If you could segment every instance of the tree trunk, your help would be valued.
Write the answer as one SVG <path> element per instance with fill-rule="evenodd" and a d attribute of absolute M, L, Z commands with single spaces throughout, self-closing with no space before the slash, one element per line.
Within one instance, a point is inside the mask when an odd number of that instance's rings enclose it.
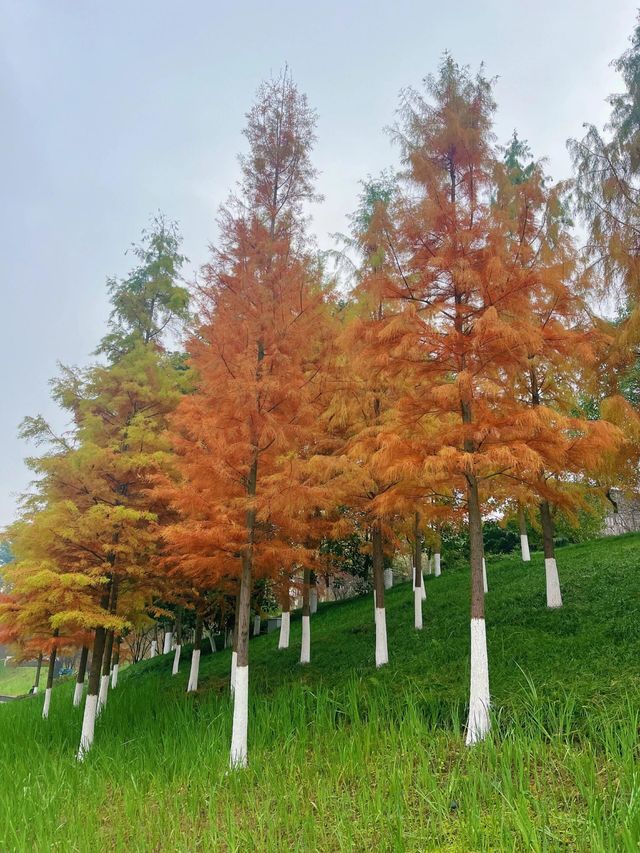
<path fill-rule="evenodd" d="M 259 613 L 254 615 L 253 626 L 253 636 L 255 637 L 260 635 L 261 631 L 261 617 Z"/>
<path fill-rule="evenodd" d="M 209 642 L 212 654 L 217 652 L 216 643 L 214 637 L 214 633 L 212 629 L 208 628 L 207 631 L 209 639 Z M 225 649 L 227 646 L 227 639 L 225 631 L 224 641 L 223 641 Z M 204 629 L 204 622 L 203 624 L 203 631 Z"/>
<path fill-rule="evenodd" d="M 115 689 L 117 687 L 119 671 L 120 650 L 122 638 L 119 636 L 115 641 L 112 661 L 111 680 L 111 689 Z"/>
<path fill-rule="evenodd" d="M 289 583 L 287 577 L 287 585 L 281 597 L 282 601 L 282 608 L 280 632 L 278 649 L 285 649 L 289 648 L 290 636 L 290 600 Z"/>
<path fill-rule="evenodd" d="M 158 646 L 157 641 L 156 639 L 152 639 L 149 654 L 149 658 L 153 658 L 158 655 L 157 654 L 157 650 Z"/>
<path fill-rule="evenodd" d="M 252 571 L 252 557 L 247 554 L 242 557 L 242 571 L 239 598 L 239 616 L 237 630 L 237 655 L 235 677 L 234 706 L 230 764 L 231 768 L 241 768 L 247 766 L 248 743 L 248 698 L 249 676 L 249 645 Z"/>
<path fill-rule="evenodd" d="M 441 577 L 441 538 L 440 533 L 436 531 L 436 542 L 434 552 L 434 577 Z"/>
<path fill-rule="evenodd" d="M 375 595 L 375 625 L 376 633 L 375 658 L 376 668 L 388 664 L 388 655 L 386 622 L 384 572 L 384 556 L 382 534 L 382 530 L 379 520 L 373 524 L 372 533 L 373 567 Z"/>
<path fill-rule="evenodd" d="M 422 565 L 422 556 L 420 530 L 420 514 L 416 511 L 414 521 L 414 543 L 413 566 L 414 615 L 414 626 L 416 630 L 422 630 L 423 626 L 422 599 L 423 584 Z"/>
<path fill-rule="evenodd" d="M 107 630 L 102 665 L 102 672 L 96 713 L 98 717 L 107 703 L 114 639 L 114 630 Z M 114 575 L 111 586 L 111 591 L 109 605 L 109 612 L 113 615 L 117 613 L 118 590 L 118 578 Z"/>
<path fill-rule="evenodd" d="M 43 719 L 47 719 L 49 713 L 54 676 L 57 648 L 55 644 L 55 640 L 59 635 L 59 630 L 55 629 L 53 633 L 54 641 L 49 657 L 47 680 L 45 693 L 45 697 L 42 715 Z"/>
<path fill-rule="evenodd" d="M 110 630 L 106 632 L 105 645 L 103 654 L 102 669 L 102 673 L 100 683 L 97 710 L 97 716 L 99 716 L 107 702 L 109 683 L 111 671 L 111 662 L 114 638 L 114 632 Z"/>
<path fill-rule="evenodd" d="M 308 569 L 304 569 L 303 580 L 303 595 L 302 618 L 302 636 L 301 645 L 300 664 L 307 665 L 310 661 L 310 647 L 311 641 L 310 618 L 310 573 Z"/>
<path fill-rule="evenodd" d="M 87 646 L 83 646 L 81 652 L 75 688 L 74 690 L 73 705 L 76 707 L 80 705 L 82 698 L 88 658 L 89 650 Z"/>
<path fill-rule="evenodd" d="M 232 696 L 235 694 L 237 666 L 237 643 L 239 620 L 240 596 L 239 592 L 237 593 L 235 603 L 235 613 L 233 630 L 232 635 L 232 648 L 231 663 L 230 686 L 230 692 Z"/>
<path fill-rule="evenodd" d="M 524 507 L 520 504 L 518 504 L 518 517 L 520 537 L 521 551 L 522 560 L 525 562 L 530 562 L 530 554 L 526 521 Z"/>
<path fill-rule="evenodd" d="M 315 572 L 311 571 L 310 574 L 310 581 L 309 598 L 310 614 L 313 615 L 317 613 L 318 603 L 318 599 L 317 578 Z"/>
<path fill-rule="evenodd" d="M 486 566 L 486 560 L 484 556 L 482 558 L 482 564 L 483 586 L 484 594 L 488 594 L 488 580 Z"/>
<path fill-rule="evenodd" d="M 36 674 L 35 672 L 34 684 L 32 690 L 33 694 L 37 694 L 39 688 L 39 684 L 41 672 L 43 654 L 44 653 L 40 652 L 37 659 Z"/>
<path fill-rule="evenodd" d="M 471 566 L 471 664 L 469 713 L 466 740 L 467 745 L 471 745 L 483 739 L 490 730 L 490 701 L 488 661 L 484 607 L 483 541 L 481 514 L 477 480 L 474 474 L 467 474 L 467 489 Z"/>
<path fill-rule="evenodd" d="M 201 653 L 201 645 L 203 630 L 203 620 L 201 614 L 197 613 L 196 618 L 196 622 L 194 642 L 189 678 L 187 688 L 187 692 L 193 692 L 197 691 L 198 685 L 200 657 Z"/>
<path fill-rule="evenodd" d="M 168 654 L 171 650 L 172 641 L 173 637 L 173 632 L 170 630 L 165 631 L 163 644 L 163 654 Z"/>
<path fill-rule="evenodd" d="M 82 761 L 92 745 L 94 738 L 96 715 L 101 674 L 101 669 L 106 639 L 106 631 L 104 627 L 98 627 L 95 632 L 92 652 L 91 667 L 85 704 L 80 744 L 77 756 L 78 761 Z M 110 588 L 108 588 L 103 595 L 101 602 L 101 607 L 106 610 L 110 599 Z"/>
<path fill-rule="evenodd" d="M 230 764 L 230 768 L 242 768 L 247 766 L 248 756 L 249 641 L 251 604 L 253 556 L 256 516 L 255 505 L 251 505 L 246 513 L 246 521 L 247 541 L 241 564 L 242 568 L 239 594 L 238 619 L 236 637 L 237 657 L 235 679 L 235 689 Z M 253 456 L 247 483 L 247 495 L 251 501 L 257 494 L 258 452 L 255 442 Z M 263 345 L 258 342 L 258 365 L 264 356 Z"/>
<path fill-rule="evenodd" d="M 179 609 L 176 622 L 176 644 L 173 664 L 172 671 L 172 675 L 178 675 L 179 671 L 181 653 L 182 637 L 182 614 Z"/>
<path fill-rule="evenodd" d="M 542 501 L 540 505 L 540 512 L 542 525 L 545 566 L 547 607 L 552 608 L 559 608 L 563 605 L 555 554 L 553 521 L 551 513 L 551 509 L 548 501 Z"/>

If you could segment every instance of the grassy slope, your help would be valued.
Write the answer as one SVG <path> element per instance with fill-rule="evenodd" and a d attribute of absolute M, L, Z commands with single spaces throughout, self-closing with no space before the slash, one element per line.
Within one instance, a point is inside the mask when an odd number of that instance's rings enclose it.
<path fill-rule="evenodd" d="M 637 768 L 640 638 L 639 535 L 564 548 L 557 554 L 566 604 L 562 611 L 546 611 L 541 554 L 527 568 L 515 557 L 488 560 L 487 622 L 492 692 L 497 716 L 493 738 L 470 751 L 462 745 L 468 666 L 468 575 L 456 571 L 428 581 L 424 632 L 414 632 L 412 592 L 406 584 L 387 596 L 390 666 L 375 671 L 373 610 L 371 598 L 324 606 L 312 620 L 312 664 L 301 671 L 297 663 L 300 622 L 292 623 L 292 649 L 277 653 L 275 633 L 251 642 L 250 769 L 226 775 L 231 713 L 227 692 L 229 653 L 203 657 L 199 695 L 184 696 L 189 663 L 184 660 L 179 677 L 170 677 L 170 655 L 127 669 L 98 725 L 95 747 L 83 766 L 74 762 L 82 711 L 71 708 L 71 683 L 55 689 L 49 722 L 39 719 L 42 697 L 0 706 L 0 850 L 260 851 L 405 850 L 637 850 L 640 842 L 640 772 Z"/>
<path fill-rule="evenodd" d="M 0 695 L 11 696 L 17 696 L 28 693 L 34 682 L 35 672 L 35 667 L 20 667 L 4 666 L 0 665 Z M 46 679 L 46 673 L 43 667 L 42 679 Z"/>

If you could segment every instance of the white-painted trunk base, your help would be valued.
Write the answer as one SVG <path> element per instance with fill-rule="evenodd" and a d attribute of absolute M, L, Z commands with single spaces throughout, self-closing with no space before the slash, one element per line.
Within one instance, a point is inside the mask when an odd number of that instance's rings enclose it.
<path fill-rule="evenodd" d="M 180 661 L 181 655 L 181 645 L 177 644 L 175 650 L 174 659 L 172 669 L 172 675 L 176 675 L 179 674 Z"/>
<path fill-rule="evenodd" d="M 288 649 L 290 640 L 290 612 L 283 612 L 281 618 L 280 634 L 279 639 L 278 649 Z"/>
<path fill-rule="evenodd" d="M 311 587 L 309 594 L 309 600 L 310 614 L 316 614 L 318 607 L 318 595 L 317 588 Z"/>
<path fill-rule="evenodd" d="M 33 695 L 37 694 L 39 691 L 39 689 L 38 685 L 34 685 L 32 691 Z"/>
<path fill-rule="evenodd" d="M 528 534 L 520 534 L 521 554 L 523 562 L 529 562 L 531 558 L 530 553 L 528 538 Z"/>
<path fill-rule="evenodd" d="M 483 582 L 484 594 L 488 593 L 488 585 L 486 565 L 486 561 L 484 557 L 482 559 Z"/>
<path fill-rule="evenodd" d="M 466 745 L 472 745 L 484 739 L 490 729 L 490 702 L 488 661 L 485 620 L 472 618 L 470 623 L 471 645 L 470 662 L 471 666 L 469 712 L 467 726 Z"/>
<path fill-rule="evenodd" d="M 300 664 L 306 664 L 310 663 L 310 644 L 311 640 L 310 621 L 310 616 L 302 615 L 302 636 L 301 647 Z"/>
<path fill-rule="evenodd" d="M 114 689 L 117 687 L 118 681 L 119 667 L 119 663 L 115 663 L 113 667 L 111 675 L 111 688 Z"/>
<path fill-rule="evenodd" d="M 82 761 L 91 747 L 94 739 L 96 714 L 97 709 L 98 695 L 87 695 L 85 703 L 80 744 L 77 756 L 77 760 Z"/>
<path fill-rule="evenodd" d="M 230 692 L 232 696 L 235 694 L 236 682 L 237 660 L 237 652 L 232 650 L 231 663 L 230 686 Z"/>
<path fill-rule="evenodd" d="M 376 608 L 375 616 L 376 638 L 376 645 L 375 654 L 376 668 L 388 664 L 387 630 L 386 629 L 386 612 L 384 607 L 382 608 Z"/>
<path fill-rule="evenodd" d="M 393 588 L 393 571 L 390 567 L 384 570 L 384 585 L 385 589 Z"/>
<path fill-rule="evenodd" d="M 434 577 L 441 577 L 441 553 L 434 553 Z"/>
<path fill-rule="evenodd" d="M 157 647 L 157 642 L 156 640 L 152 640 L 151 645 L 149 656 L 150 658 L 154 658 L 157 654 L 158 646 Z"/>
<path fill-rule="evenodd" d="M 426 600 L 426 589 L 425 585 L 424 572 L 422 572 L 421 575 L 421 596 L 423 601 Z"/>
<path fill-rule="evenodd" d="M 200 650 L 198 649 L 192 651 L 191 666 L 187 688 L 187 692 L 193 692 L 197 691 L 199 674 Z"/>
<path fill-rule="evenodd" d="M 560 587 L 559 577 L 555 558 L 545 558 L 546 589 L 547 601 L 547 607 L 552 608 L 558 608 L 563 606 L 562 597 Z"/>
<path fill-rule="evenodd" d="M 52 688 L 47 687 L 45 691 L 45 695 L 42 716 L 43 719 L 47 719 L 49 714 L 50 705 Z"/>
<path fill-rule="evenodd" d="M 167 654 L 171 651 L 172 637 L 173 637 L 172 632 L 166 632 L 164 636 L 163 654 Z"/>
<path fill-rule="evenodd" d="M 421 589 L 414 587 L 414 626 L 416 630 L 422 630 L 423 626 L 422 599 Z"/>
<path fill-rule="evenodd" d="M 236 667 L 236 681 L 230 759 L 230 766 L 233 770 L 247 767 L 248 704 L 249 666 Z"/>
<path fill-rule="evenodd" d="M 81 703 L 83 695 L 84 682 L 76 682 L 74 690 L 73 703 L 73 707 L 78 707 Z"/>
<path fill-rule="evenodd" d="M 212 653 L 216 653 L 216 646 L 213 632 L 209 632 L 209 641 Z M 226 649 L 226 636 L 224 646 Z"/>
<path fill-rule="evenodd" d="M 98 700 L 97 709 L 97 715 L 99 716 L 105 706 L 106 706 L 107 702 L 109 683 L 109 675 L 102 675 L 101 677 Z"/>
<path fill-rule="evenodd" d="M 261 618 L 258 614 L 254 617 L 253 632 L 253 636 L 259 636 L 261 631 Z"/>

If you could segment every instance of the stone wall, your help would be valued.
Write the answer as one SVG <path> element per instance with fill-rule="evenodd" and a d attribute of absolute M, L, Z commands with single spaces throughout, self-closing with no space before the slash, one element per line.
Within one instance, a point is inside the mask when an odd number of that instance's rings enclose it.
<path fill-rule="evenodd" d="M 617 512 L 613 511 L 604 518 L 603 535 L 607 536 L 640 531 L 640 499 L 636 498 L 631 498 L 627 496 L 619 490 L 611 489 L 611 496 L 617 507 Z"/>

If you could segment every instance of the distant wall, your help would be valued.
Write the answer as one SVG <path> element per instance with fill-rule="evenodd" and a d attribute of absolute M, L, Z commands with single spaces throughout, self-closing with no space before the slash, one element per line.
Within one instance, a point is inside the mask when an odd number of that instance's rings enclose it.
<path fill-rule="evenodd" d="M 640 499 L 627 497 L 620 491 L 616 489 L 611 489 L 611 496 L 617 506 L 617 512 L 613 511 L 605 517 L 602 534 L 606 536 L 640 531 Z"/>

